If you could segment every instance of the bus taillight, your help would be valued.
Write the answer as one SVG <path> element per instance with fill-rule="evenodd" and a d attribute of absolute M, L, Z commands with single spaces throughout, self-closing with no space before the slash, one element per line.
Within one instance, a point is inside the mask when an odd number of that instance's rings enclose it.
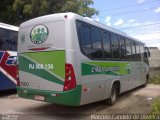
<path fill-rule="evenodd" d="M 65 78 L 63 91 L 71 90 L 72 89 L 76 87 L 76 81 L 73 67 L 71 64 L 65 64 Z"/>

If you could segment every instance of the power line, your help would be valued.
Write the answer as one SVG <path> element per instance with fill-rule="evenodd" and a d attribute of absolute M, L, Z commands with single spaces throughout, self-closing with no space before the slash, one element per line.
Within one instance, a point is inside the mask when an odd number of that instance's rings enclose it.
<path fill-rule="evenodd" d="M 126 8 L 131 7 L 142 5 L 155 2 L 160 1 L 158 0 L 154 0 L 149 2 L 144 3 L 136 4 L 125 6 L 114 8 L 103 10 L 100 12 L 104 12 L 114 10 Z"/>
<path fill-rule="evenodd" d="M 104 17 L 113 15 L 111 16 L 118 16 L 124 14 L 130 14 L 138 12 L 142 12 L 146 11 L 157 8 L 158 7 L 160 6 L 155 6 L 157 7 L 153 7 L 145 9 L 136 10 L 132 11 L 124 12 L 119 13 L 111 14 L 100 16 L 98 17 Z"/>
<path fill-rule="evenodd" d="M 153 24 L 149 24 L 136 26 L 132 27 L 128 27 L 122 28 L 119 30 L 126 29 L 135 28 L 140 27 L 151 26 L 160 24 L 160 23 L 155 23 Z"/>

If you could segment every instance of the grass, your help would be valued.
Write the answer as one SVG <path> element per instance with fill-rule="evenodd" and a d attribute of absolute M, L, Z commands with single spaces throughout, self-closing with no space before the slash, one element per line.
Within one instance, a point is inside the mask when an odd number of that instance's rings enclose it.
<path fill-rule="evenodd" d="M 159 97 L 155 99 L 152 104 L 151 108 L 151 112 L 148 116 L 147 118 L 149 118 L 145 120 L 159 120 L 160 118 L 160 97 Z"/>
<path fill-rule="evenodd" d="M 150 78 L 149 83 L 150 84 L 160 84 L 160 75 L 155 75 L 154 77 Z"/>
<path fill-rule="evenodd" d="M 145 120 L 160 120 L 160 97 L 159 97 L 157 98 L 153 101 L 153 102 L 151 106 L 151 113 L 147 116 L 150 116 L 147 118 L 150 118 Z M 160 69 L 156 70 L 152 70 L 152 76 L 149 80 L 149 83 L 152 84 L 160 84 Z M 158 117 L 157 119 L 157 115 L 159 115 Z M 160 91 L 156 91 L 159 92 L 160 92 Z"/>
<path fill-rule="evenodd" d="M 153 101 L 153 103 L 151 109 L 152 112 L 150 113 L 156 114 L 160 114 L 160 97 L 159 97 L 157 98 Z"/>

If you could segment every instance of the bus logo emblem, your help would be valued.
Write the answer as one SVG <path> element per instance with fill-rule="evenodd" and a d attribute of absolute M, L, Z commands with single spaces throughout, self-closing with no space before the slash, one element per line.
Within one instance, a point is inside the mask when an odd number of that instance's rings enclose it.
<path fill-rule="evenodd" d="M 30 38 L 32 42 L 36 44 L 40 44 L 46 41 L 47 38 L 49 34 L 48 28 L 46 26 L 42 25 L 37 25 L 39 26 L 35 26 L 32 30 L 30 34 Z"/>

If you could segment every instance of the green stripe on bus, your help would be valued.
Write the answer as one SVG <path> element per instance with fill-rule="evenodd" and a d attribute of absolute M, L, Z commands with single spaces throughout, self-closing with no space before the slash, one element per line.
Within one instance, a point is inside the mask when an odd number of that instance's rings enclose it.
<path fill-rule="evenodd" d="M 85 63 L 81 63 L 81 72 L 83 76 L 88 75 L 101 74 L 116 75 L 126 75 L 131 73 L 131 65 L 129 63 L 125 62 L 83 62 Z"/>
<path fill-rule="evenodd" d="M 19 65 L 19 70 L 22 71 L 35 75 L 47 80 L 53 82 L 63 85 L 64 83 L 64 82 L 56 77 L 55 76 L 44 69 L 29 69 L 29 64 L 35 65 L 37 63 L 35 63 L 28 59 L 24 57 L 19 55 L 18 59 Z"/>
<path fill-rule="evenodd" d="M 46 65 L 47 64 L 52 64 L 54 65 L 54 69 L 47 69 L 50 71 L 55 74 L 64 79 L 65 77 L 65 51 L 63 50 L 53 50 L 55 51 L 51 51 L 35 52 L 31 52 L 21 54 L 24 55 L 31 59 L 37 63 Z"/>
<path fill-rule="evenodd" d="M 29 99 L 34 99 L 35 95 L 39 95 L 44 96 L 45 100 L 43 101 L 47 102 L 60 104 L 74 106 L 78 106 L 80 105 L 81 97 L 81 89 L 82 89 L 81 85 L 77 85 L 76 88 L 73 89 L 68 91 L 58 92 L 54 91 L 42 90 L 38 90 L 27 88 L 25 88 L 17 87 L 17 90 L 18 96 Z M 53 94 L 58 94 L 58 96 L 53 96 Z"/>

